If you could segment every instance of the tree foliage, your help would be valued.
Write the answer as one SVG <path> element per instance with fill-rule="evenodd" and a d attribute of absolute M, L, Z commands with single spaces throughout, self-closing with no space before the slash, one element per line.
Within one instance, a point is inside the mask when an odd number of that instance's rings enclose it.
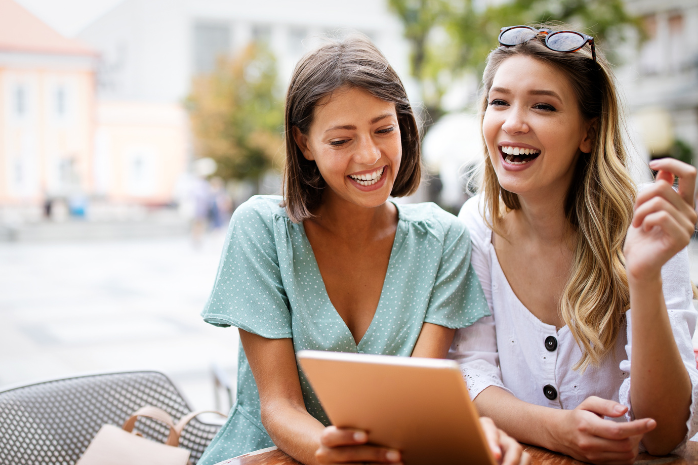
<path fill-rule="evenodd" d="M 533 25 L 552 21 L 569 23 L 576 29 L 594 36 L 597 43 L 611 60 L 615 60 L 611 47 L 606 47 L 609 37 L 616 41 L 623 40 L 623 33 L 628 27 L 639 28 L 639 22 L 625 11 L 623 0 L 516 0 L 504 1 L 470 0 L 389 0 L 389 6 L 403 23 L 405 36 L 411 47 L 411 73 L 419 83 L 425 107 L 434 121 L 444 113 L 441 102 L 444 94 L 453 83 L 469 73 L 481 75 L 488 53 L 498 45 L 497 38 L 501 27 L 522 24 Z"/>
<path fill-rule="evenodd" d="M 215 159 L 218 166 L 216 174 L 224 179 L 249 179 L 257 181 L 269 168 L 280 168 L 283 155 L 283 100 L 278 94 L 276 61 L 270 51 L 262 44 L 252 43 L 234 58 L 220 58 L 214 71 L 210 74 L 202 75 L 194 79 L 191 92 L 185 103 L 190 115 L 196 156 Z"/>

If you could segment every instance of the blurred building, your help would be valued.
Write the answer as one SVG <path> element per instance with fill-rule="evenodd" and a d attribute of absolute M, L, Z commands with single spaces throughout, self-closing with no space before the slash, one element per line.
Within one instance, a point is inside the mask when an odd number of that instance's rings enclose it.
<path fill-rule="evenodd" d="M 623 48 L 621 58 L 624 64 L 618 73 L 625 95 L 632 122 L 638 134 L 638 138 L 650 156 L 692 152 L 694 165 L 698 160 L 698 32 L 698 0 L 626 0 L 626 6 L 629 12 L 640 17 L 644 24 L 647 36 L 643 42 L 633 41 Z"/>
<path fill-rule="evenodd" d="M 109 205 L 161 205 L 173 202 L 176 183 L 186 169 L 188 138 L 188 119 L 181 106 L 168 103 L 97 99 L 97 70 L 99 52 L 80 41 L 64 37 L 12 0 L 0 0 L 0 222 L 22 222 L 40 218 L 44 210 L 49 211 L 53 202 L 68 206 L 72 213 L 83 216 L 89 213 L 90 203 L 99 205 L 102 218 L 109 219 Z"/>
<path fill-rule="evenodd" d="M 142 204 L 156 206 L 173 203 L 177 184 L 187 169 L 187 152 L 189 144 L 188 117 L 184 110 L 177 104 L 134 101 L 100 100 L 97 105 L 94 156 L 94 194 L 116 204 Z"/>
<path fill-rule="evenodd" d="M 0 0 L 0 205 L 35 211 L 46 195 L 67 195 L 77 190 L 89 190 L 92 186 L 91 174 L 95 103 L 95 72 L 97 52 L 80 42 L 62 36 L 11 0 Z"/>
<path fill-rule="evenodd" d="M 355 0 L 350 4 L 320 0 L 261 0 L 254 2 L 235 0 L 126 0 L 97 20 L 79 34 L 79 38 L 100 51 L 101 57 L 98 76 L 100 98 L 173 103 L 181 103 L 189 92 L 191 81 L 194 76 L 212 71 L 219 56 L 233 54 L 254 40 L 267 42 L 277 59 L 281 78 L 286 83 L 298 59 L 324 35 L 333 35 L 348 29 L 364 32 L 378 45 L 404 79 L 408 74 L 408 48 L 402 37 L 400 22 L 388 11 L 386 0 Z"/>

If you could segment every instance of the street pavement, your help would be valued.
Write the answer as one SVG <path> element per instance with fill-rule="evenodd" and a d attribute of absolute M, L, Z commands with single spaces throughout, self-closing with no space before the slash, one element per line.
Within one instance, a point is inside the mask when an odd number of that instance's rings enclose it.
<path fill-rule="evenodd" d="M 184 393 L 195 409 L 214 408 L 211 366 L 216 362 L 234 382 L 238 342 L 237 331 L 232 328 L 220 329 L 204 323 L 199 316 L 213 283 L 224 238 L 222 232 L 206 236 L 198 248 L 186 237 L 106 242 L 39 243 L 0 243 L 0 389 L 11 385 L 84 373 L 153 369 L 167 374 Z M 227 400 L 221 408 L 225 411 Z"/>
<path fill-rule="evenodd" d="M 238 344 L 237 330 L 231 328 L 221 329 L 205 324 L 199 316 L 214 281 L 224 233 L 220 232 L 206 237 L 198 248 L 186 237 L 143 239 L 114 242 L 30 243 L 0 243 L 0 389 L 16 384 L 93 372 L 155 369 L 169 375 L 196 409 L 214 408 L 214 400 L 211 367 L 217 363 L 234 383 Z M 692 280 L 698 283 L 698 242 L 694 240 L 689 247 Z"/>

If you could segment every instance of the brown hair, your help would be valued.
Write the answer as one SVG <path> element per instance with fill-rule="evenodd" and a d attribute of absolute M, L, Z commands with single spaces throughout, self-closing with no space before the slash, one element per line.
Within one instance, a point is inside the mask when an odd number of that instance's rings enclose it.
<path fill-rule="evenodd" d="M 579 154 L 572 183 L 566 197 L 564 206 L 567 219 L 577 232 L 577 241 L 573 265 L 560 301 L 560 313 L 582 351 L 582 356 L 574 369 L 598 364 L 613 348 L 629 305 L 629 290 L 622 249 L 633 214 L 633 206 L 636 193 L 635 186 L 627 170 L 628 159 L 622 139 L 624 124 L 613 77 L 609 65 L 597 49 L 597 63 L 593 61 L 589 45 L 578 51 L 569 53 L 552 51 L 544 45 L 544 36 L 539 34 L 536 38 L 514 47 L 499 47 L 490 53 L 483 77 L 484 93 L 480 104 L 481 124 L 488 105 L 488 95 L 498 68 L 507 58 L 518 55 L 527 56 L 554 67 L 566 76 L 575 93 L 581 114 L 586 121 L 593 121 L 593 146 L 591 152 Z M 503 236 L 502 218 L 506 212 L 521 208 L 518 195 L 503 189 L 499 183 L 489 156 L 485 153 L 484 175 L 481 188 L 490 220 L 486 219 L 494 231 Z M 551 29 L 562 30 L 557 25 Z"/>
<path fill-rule="evenodd" d="M 362 88 L 378 98 L 395 104 L 402 145 L 402 160 L 391 195 L 397 197 L 409 195 L 417 189 L 421 176 L 421 154 L 419 129 L 402 82 L 381 52 L 366 38 L 356 35 L 340 40 L 334 40 L 318 49 L 305 55 L 296 66 L 286 96 L 285 118 L 286 158 L 283 183 L 284 205 L 291 220 L 298 223 L 312 216 L 311 211 L 320 204 L 325 183 L 314 161 L 305 159 L 293 136 L 293 127 L 298 127 L 303 134 L 307 134 L 313 121 L 314 110 L 320 101 L 342 87 L 355 87 Z"/>

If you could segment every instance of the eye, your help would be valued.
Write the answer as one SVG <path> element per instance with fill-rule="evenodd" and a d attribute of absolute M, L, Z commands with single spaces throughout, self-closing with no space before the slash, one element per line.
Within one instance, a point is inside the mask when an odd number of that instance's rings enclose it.
<path fill-rule="evenodd" d="M 493 99 L 487 104 L 490 106 L 508 106 L 508 104 L 506 101 L 499 99 Z"/>
<path fill-rule="evenodd" d="M 537 109 L 552 112 L 556 111 L 555 107 L 549 104 L 543 103 L 538 103 L 533 106 L 534 109 Z"/>
<path fill-rule="evenodd" d="M 348 139 L 343 139 L 345 140 L 334 140 L 329 142 L 329 145 L 334 146 L 339 146 L 344 145 L 347 141 L 348 143 Z"/>
<path fill-rule="evenodd" d="M 395 128 L 391 126 L 387 128 L 381 129 L 377 131 L 376 132 L 380 134 L 387 134 L 393 132 Z"/>

